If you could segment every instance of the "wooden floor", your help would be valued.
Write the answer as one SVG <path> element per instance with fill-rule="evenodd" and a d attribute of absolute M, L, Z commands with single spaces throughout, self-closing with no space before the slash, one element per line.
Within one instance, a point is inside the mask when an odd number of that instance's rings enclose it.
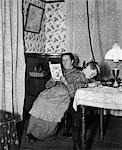
<path fill-rule="evenodd" d="M 87 142 L 87 149 L 90 150 L 122 150 L 122 117 L 120 117 L 110 116 L 110 119 L 105 119 L 104 122 L 105 131 L 104 140 L 101 140 L 99 134 L 99 120 L 98 116 L 97 116 L 93 118 L 92 122 L 90 122 L 87 124 L 88 126 L 86 138 Z M 58 135 L 56 137 L 52 137 L 45 141 L 37 141 L 33 143 L 29 142 L 27 138 L 26 137 L 26 130 L 25 130 L 22 137 L 22 141 L 21 146 L 19 149 L 20 150 L 72 150 L 73 143 L 71 137 L 65 137 L 62 135 L 62 131 L 60 131 Z"/>

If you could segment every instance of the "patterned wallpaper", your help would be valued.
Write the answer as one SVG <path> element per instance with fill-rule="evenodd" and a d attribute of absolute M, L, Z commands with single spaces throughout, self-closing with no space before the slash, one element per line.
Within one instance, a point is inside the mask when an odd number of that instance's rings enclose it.
<path fill-rule="evenodd" d="M 46 4 L 46 32 L 45 30 L 46 36 L 46 47 L 45 52 L 48 53 L 60 53 L 65 51 L 65 22 L 64 4 L 65 3 L 54 3 L 52 4 Z"/>
<path fill-rule="evenodd" d="M 37 6 L 45 9 L 42 21 L 41 27 L 41 31 L 38 33 L 34 33 L 26 31 L 24 31 L 25 50 L 26 53 L 61 53 L 65 51 L 65 30 L 65 15 L 64 2 L 48 3 L 44 3 L 39 0 L 24 0 L 23 3 L 24 24 L 25 27 L 25 25 L 26 20 L 28 5 L 29 7 L 29 3 L 33 4 Z"/>

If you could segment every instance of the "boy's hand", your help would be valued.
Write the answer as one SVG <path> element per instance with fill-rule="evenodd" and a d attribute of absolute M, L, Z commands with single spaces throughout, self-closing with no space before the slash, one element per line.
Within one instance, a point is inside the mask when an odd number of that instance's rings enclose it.
<path fill-rule="evenodd" d="M 99 82 L 91 82 L 93 83 L 88 83 L 88 87 L 96 87 L 101 86 L 101 83 Z"/>

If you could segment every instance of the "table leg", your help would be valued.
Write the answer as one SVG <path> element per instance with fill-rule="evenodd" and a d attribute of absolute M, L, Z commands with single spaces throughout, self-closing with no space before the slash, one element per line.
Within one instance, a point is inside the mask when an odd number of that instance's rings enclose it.
<path fill-rule="evenodd" d="M 86 137 L 85 124 L 85 106 L 81 106 L 80 109 L 82 117 L 82 127 L 81 140 L 81 144 L 82 150 L 85 150 L 86 148 Z"/>
<path fill-rule="evenodd" d="M 103 139 L 103 110 L 105 109 L 101 108 L 100 109 L 100 138 Z"/>

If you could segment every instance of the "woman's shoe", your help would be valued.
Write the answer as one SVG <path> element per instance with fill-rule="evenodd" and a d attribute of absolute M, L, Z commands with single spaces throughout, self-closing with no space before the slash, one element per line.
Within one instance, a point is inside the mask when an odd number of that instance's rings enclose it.
<path fill-rule="evenodd" d="M 30 142 L 34 142 L 38 140 L 36 137 L 35 137 L 30 133 L 27 134 L 28 139 Z"/>

